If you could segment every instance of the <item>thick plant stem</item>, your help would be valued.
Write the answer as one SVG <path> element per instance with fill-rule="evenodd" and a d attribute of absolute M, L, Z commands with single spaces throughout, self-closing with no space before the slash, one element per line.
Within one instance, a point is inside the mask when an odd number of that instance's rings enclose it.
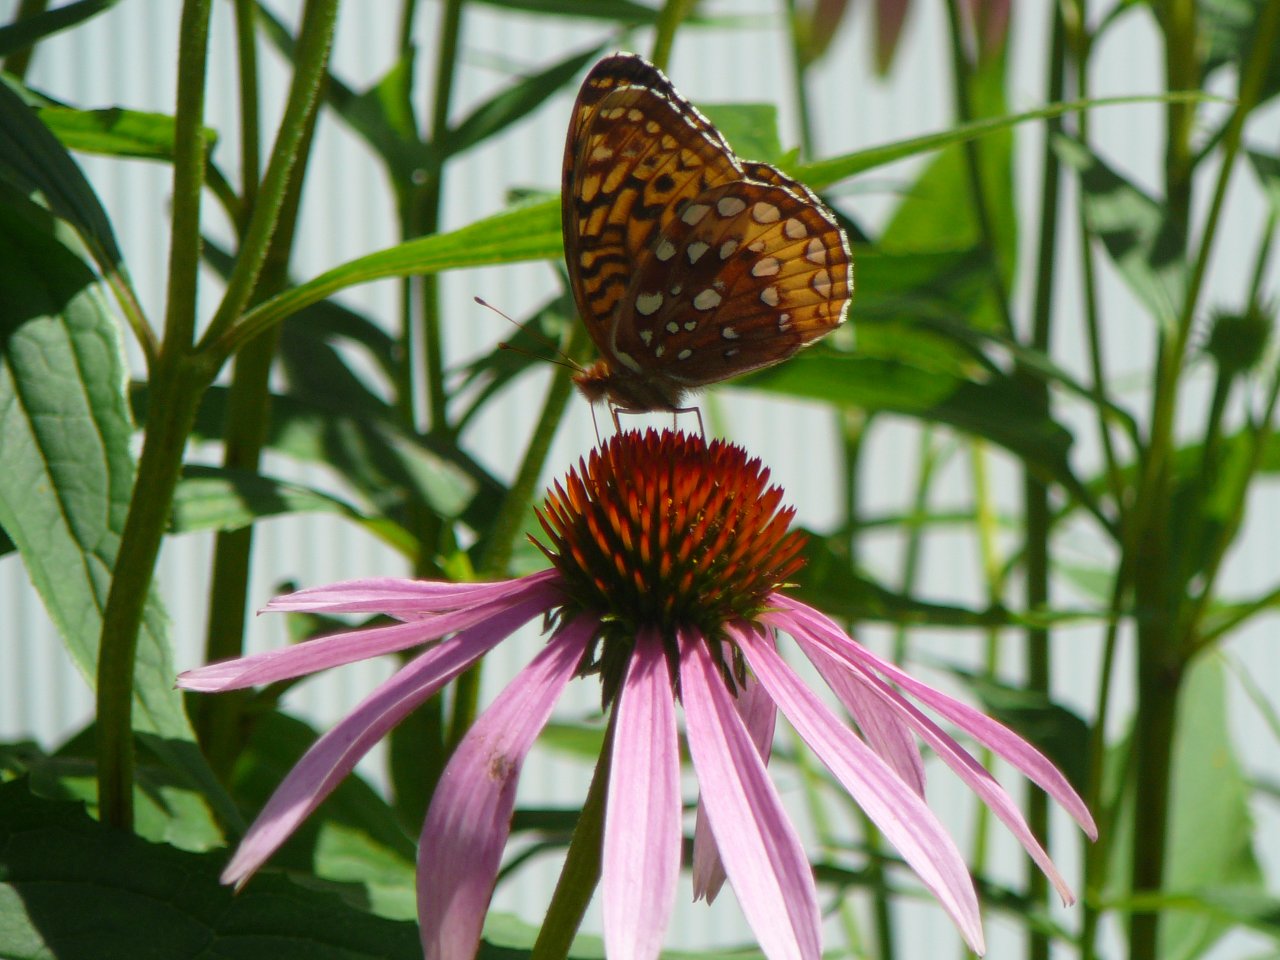
<path fill-rule="evenodd" d="M 132 746 L 133 675 L 139 631 L 155 564 L 181 466 L 182 453 L 204 385 L 212 379 L 212 372 L 193 369 L 190 347 L 195 325 L 196 277 L 199 255 L 199 213 L 205 158 L 201 132 L 211 0 L 189 0 L 184 4 L 180 28 L 174 158 L 173 213 L 164 344 L 151 369 L 152 395 L 145 440 L 104 612 L 97 669 L 97 716 L 100 817 L 104 823 L 131 830 L 134 757 Z"/>
<path fill-rule="evenodd" d="M 1057 254 L 1060 166 L 1051 140 L 1061 131 L 1061 120 L 1056 118 L 1047 122 L 1040 200 L 1040 226 L 1030 348 L 1047 355 L 1051 344 L 1052 300 Z M 1023 467 L 1023 502 L 1026 533 L 1023 546 L 1026 609 L 1033 613 L 1046 608 L 1051 600 L 1049 591 L 1051 516 L 1048 485 L 1030 470 Z M 1047 699 L 1050 694 L 1050 636 L 1047 627 L 1031 626 L 1025 632 L 1026 681 L 1027 689 Z M 1062 99 L 1065 83 L 1065 30 L 1060 11 L 1055 10 L 1052 20 L 1047 96 L 1051 103 Z M 1044 847 L 1049 845 L 1049 810 L 1047 794 L 1031 790 L 1026 800 L 1027 823 Z M 1047 420 L 1050 413 L 1050 398 L 1047 384 L 1033 373 L 1019 369 L 1017 378 L 1031 406 Z M 1049 896 L 1048 880 L 1029 859 L 1026 868 L 1027 895 L 1033 903 L 1044 903 Z M 1027 955 L 1034 960 L 1048 960 L 1050 945 L 1048 937 L 1030 926 L 1027 932 Z"/>
<path fill-rule="evenodd" d="M 585 801 L 571 840 L 563 867 L 542 925 L 530 955 L 530 960 L 565 960 L 601 876 L 604 821 L 614 730 L 612 718 L 604 738 L 598 763 Z"/>
<path fill-rule="evenodd" d="M 1181 664 L 1168 664 L 1152 652 L 1171 649 L 1174 638 L 1155 623 L 1140 629 L 1139 647 L 1142 651 L 1139 664 L 1137 713 L 1134 724 L 1135 761 L 1133 771 L 1135 782 L 1135 809 L 1142 813 L 1136 817 L 1132 851 L 1133 869 L 1131 889 L 1135 895 L 1158 892 L 1163 884 L 1169 816 L 1169 788 L 1177 707 L 1184 670 Z M 1160 956 L 1158 940 L 1160 912 L 1151 911 L 1131 913 L 1129 925 L 1129 960 L 1155 960 Z"/>
<path fill-rule="evenodd" d="M 133 678 L 139 631 L 158 553 L 169 518 L 175 489 L 181 472 L 182 454 L 201 397 L 213 373 L 193 363 L 189 355 L 162 354 L 152 375 L 145 439 L 104 612 L 97 670 L 97 710 L 99 803 L 102 822 L 124 829 L 131 829 L 134 764 L 132 744 Z"/>
<path fill-rule="evenodd" d="M 228 407 L 224 430 L 224 467 L 256 472 L 271 424 L 270 372 L 282 330 L 279 325 L 248 343 L 237 355 L 228 394 Z M 250 525 L 238 530 L 221 532 L 216 536 L 206 638 L 205 663 L 242 656 L 254 527 Z M 229 691 L 225 696 L 201 698 L 197 722 L 199 738 L 214 771 L 225 779 L 243 746 L 242 713 L 249 694 L 245 691 Z M 285 286 L 316 113 L 314 108 L 306 126 L 299 162 L 295 167 L 253 300 L 259 302 Z"/>

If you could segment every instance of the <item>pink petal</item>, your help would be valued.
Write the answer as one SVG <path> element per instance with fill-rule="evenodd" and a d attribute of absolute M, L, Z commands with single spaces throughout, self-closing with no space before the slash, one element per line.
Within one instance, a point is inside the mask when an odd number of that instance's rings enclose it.
<path fill-rule="evenodd" d="M 389 626 L 346 631 L 308 640 L 298 644 L 209 665 L 184 672 L 177 679 L 177 687 L 205 692 L 218 692 L 265 684 L 308 674 L 416 646 L 493 619 L 507 610 L 526 610 L 522 623 L 548 607 L 552 601 L 542 590 L 512 590 L 510 596 L 471 608 Z"/>
<path fill-rule="evenodd" d="M 1017 806 L 991 774 L 971 755 L 931 720 L 880 678 L 866 674 L 849 672 L 864 684 L 888 705 L 902 713 L 910 724 L 944 761 L 1006 825 L 1053 884 L 1066 904 L 1074 902 L 1074 894 L 1028 826 Z M 811 648 L 801 635 L 797 640 L 803 648 Z"/>
<path fill-rule="evenodd" d="M 689 747 L 714 836 L 743 911 L 764 953 L 772 960 L 799 958 L 817 960 L 821 956 L 820 919 L 813 876 L 794 827 L 789 821 L 757 750 L 744 726 L 699 634 L 680 634 L 682 695 Z"/>
<path fill-rule="evenodd" d="M 770 595 L 771 604 L 780 609 L 764 614 L 763 620 L 794 635 L 798 630 L 823 647 L 827 653 L 856 669 L 883 674 L 1006 760 L 1049 794 L 1071 815 L 1091 839 L 1097 839 L 1097 828 L 1085 804 L 1066 779 L 1046 757 L 1011 730 L 977 710 L 925 684 L 853 641 L 832 621 L 819 611 L 779 593 Z"/>
<path fill-rule="evenodd" d="M 640 631 L 617 705 L 603 844 L 603 912 L 606 955 L 612 960 L 649 960 L 658 956 L 675 901 L 681 854 L 680 764 L 672 683 L 662 642 L 653 630 Z"/>
<path fill-rule="evenodd" d="M 537 612 L 526 605 L 496 616 L 488 623 L 458 635 L 418 656 L 377 688 L 346 717 L 316 741 L 282 781 L 251 826 L 222 875 L 222 882 L 242 885 L 355 766 L 368 750 L 405 716 Z"/>
<path fill-rule="evenodd" d="M 425 614 L 438 613 L 521 594 L 525 590 L 559 578 L 558 571 L 551 569 L 514 580 L 480 583 L 458 583 L 385 577 L 356 579 L 303 589 L 273 598 L 260 612 L 354 612 L 381 613 L 403 619 L 417 619 Z"/>
<path fill-rule="evenodd" d="M 583 616 L 562 628 L 483 713 L 460 743 L 442 775 L 425 820 L 419 844 L 417 883 L 420 931 L 425 960 L 473 960 L 502 854 L 509 831 L 519 773 L 525 756 L 548 719 L 555 702 L 571 678 L 598 623 Z"/>
<path fill-rule="evenodd" d="M 952 916 L 965 939 L 976 952 L 982 953 L 984 943 L 976 895 L 967 868 L 949 835 L 919 796 L 873 751 L 854 734 L 799 679 L 758 632 L 729 625 L 724 629 L 744 654 L 749 665 L 794 728 L 844 786 Z"/>
<path fill-rule="evenodd" d="M 909 728 L 873 694 L 869 694 L 858 681 L 862 677 L 826 654 L 824 650 L 806 642 L 803 637 L 795 637 L 806 654 L 857 724 L 869 744 L 920 797 L 925 797 L 925 771 L 922 757 Z"/>
<path fill-rule="evenodd" d="M 708 903 L 714 902 L 726 878 L 723 867 L 707 817 L 705 804 L 700 796 L 697 808 L 693 846 L 692 880 L 695 900 L 705 898 Z M 776 722 L 776 706 L 754 678 L 749 675 L 740 687 L 734 703 L 765 765 L 769 763 Z"/>

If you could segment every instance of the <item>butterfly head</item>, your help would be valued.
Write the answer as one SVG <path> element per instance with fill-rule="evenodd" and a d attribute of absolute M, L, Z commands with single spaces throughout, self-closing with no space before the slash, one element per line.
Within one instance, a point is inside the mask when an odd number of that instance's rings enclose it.
<path fill-rule="evenodd" d="M 673 411 L 684 410 L 682 400 L 685 390 L 667 381 L 616 369 L 607 360 L 601 359 L 573 376 L 574 383 L 591 404 L 606 402 L 615 408 L 632 412 Z"/>

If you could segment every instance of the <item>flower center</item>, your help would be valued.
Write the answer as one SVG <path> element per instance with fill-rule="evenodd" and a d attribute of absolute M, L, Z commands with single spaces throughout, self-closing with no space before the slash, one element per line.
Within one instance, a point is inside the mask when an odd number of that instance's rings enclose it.
<path fill-rule="evenodd" d="M 613 685 L 611 660 L 625 666 L 637 630 L 657 629 L 673 651 L 676 627 L 695 629 L 714 641 L 726 621 L 756 617 L 769 596 L 802 566 L 803 533 L 788 530 L 795 509 L 781 506 L 782 490 L 767 486 L 770 472 L 738 446 L 679 433 L 649 430 L 644 435 L 633 431 L 614 436 L 549 491 L 539 518 L 551 545 L 537 544 L 562 574 L 568 596 L 564 614 L 590 613 L 602 620 L 601 647 L 583 667 L 605 673 L 606 700 Z"/>

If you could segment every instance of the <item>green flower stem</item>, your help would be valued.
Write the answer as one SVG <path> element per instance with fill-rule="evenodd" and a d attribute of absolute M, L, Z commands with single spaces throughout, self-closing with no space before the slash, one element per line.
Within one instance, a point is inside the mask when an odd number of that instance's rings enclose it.
<path fill-rule="evenodd" d="M 1060 165 L 1052 140 L 1062 131 L 1061 117 L 1048 120 L 1043 152 L 1038 247 L 1032 313 L 1031 348 L 1047 356 L 1051 346 L 1052 308 L 1058 249 L 1058 213 L 1060 201 Z M 1025 608 L 1032 613 L 1046 609 L 1050 602 L 1050 566 L 1049 547 L 1052 525 L 1048 485 L 1024 465 L 1022 479 L 1025 533 L 1023 541 Z M 1050 691 L 1050 632 L 1046 626 L 1029 626 L 1025 632 L 1026 687 L 1047 699 Z M 1046 96 L 1052 101 L 1062 100 L 1065 88 L 1066 48 L 1065 26 L 1060 12 L 1054 12 L 1052 22 Z M 1026 797 L 1027 822 L 1031 830 L 1047 849 L 1049 842 L 1049 807 L 1046 793 L 1033 789 Z M 1019 370 L 1017 376 L 1030 405 L 1047 418 L 1050 412 L 1050 394 L 1044 379 L 1029 371 Z M 1048 879 L 1028 857 L 1026 862 L 1027 894 L 1033 903 L 1044 904 L 1050 896 Z M 1027 931 L 1028 955 L 1035 960 L 1048 960 L 1049 938 L 1030 926 Z"/>
<path fill-rule="evenodd" d="M 260 121 L 257 49 L 255 23 L 257 5 L 255 0 L 235 0 L 235 15 L 237 66 L 239 71 L 240 155 L 241 179 L 240 216 L 237 224 L 242 241 L 248 225 L 248 212 L 255 208 L 261 170 L 260 149 Z"/>
<path fill-rule="evenodd" d="M 1099 826 L 1098 840 L 1092 843 L 1082 837 L 1084 849 L 1082 857 L 1085 889 L 1082 898 L 1082 921 L 1080 939 L 1080 960 L 1095 960 L 1098 928 L 1102 915 L 1098 905 L 1099 898 L 1106 885 L 1115 817 L 1112 812 L 1102 810 L 1105 769 L 1107 757 L 1106 732 L 1121 620 L 1118 615 L 1128 589 L 1128 576 L 1123 560 L 1114 580 L 1109 608 L 1113 613 L 1107 624 L 1102 659 L 1099 663 L 1096 702 L 1087 755 L 1087 778 L 1081 792 L 1086 805 L 1094 815 Z"/>
<path fill-rule="evenodd" d="M 199 209 L 205 157 L 201 135 L 211 0 L 185 0 L 180 24 L 169 281 L 164 344 L 151 370 L 152 398 L 143 448 L 103 616 L 97 671 L 98 770 L 100 818 L 106 824 L 131 830 L 134 764 L 132 744 L 133 676 L 139 630 L 155 564 L 181 466 L 182 453 L 204 385 L 212 381 L 213 371 L 202 369 L 189 352 L 195 323 L 196 277 L 199 254 Z"/>
<path fill-rule="evenodd" d="M 270 426 L 271 398 L 269 378 L 282 327 L 276 326 L 263 336 L 251 340 L 237 355 L 228 394 L 228 408 L 225 422 L 223 464 L 229 468 L 256 471 Z M 238 530 L 220 532 L 215 539 L 205 651 L 205 663 L 242 656 L 254 528 L 253 524 Z M 299 160 L 291 173 L 278 226 L 273 236 L 253 299 L 257 303 L 286 285 L 289 259 L 295 235 L 302 190 L 318 108 L 317 100 L 307 120 Z M 196 725 L 200 740 L 214 771 L 225 779 L 244 744 L 243 707 L 250 698 L 248 691 L 233 691 L 224 696 L 199 698 Z M 246 186 L 256 178 L 256 167 L 245 168 Z M 254 70 L 242 66 L 248 84 Z M 251 29 L 251 15 L 242 22 Z M 253 44 L 246 45 L 252 58 Z"/>
<path fill-rule="evenodd" d="M 104 613 L 97 669 L 97 708 L 99 803 L 102 823 L 131 830 L 134 765 L 132 746 L 132 713 L 133 681 L 138 635 L 163 535 L 169 520 L 174 493 L 181 471 L 182 451 L 192 427 L 201 396 L 214 376 L 213 368 L 190 354 L 162 352 L 151 378 L 151 395 L 144 442 Z"/>
<path fill-rule="evenodd" d="M 450 433 L 447 417 L 448 396 L 445 385 L 443 336 L 438 277 L 431 273 L 405 279 L 402 300 L 405 310 L 406 345 L 404 350 L 399 405 L 407 426 L 417 429 L 418 399 L 425 394 L 428 432 L 439 437 Z M 425 151 L 420 184 L 403 186 L 402 239 L 409 240 L 439 231 L 443 175 L 442 146 L 448 135 L 448 119 L 456 71 L 464 0 L 446 0 L 441 9 L 429 131 L 431 149 Z M 427 558 L 434 553 L 437 525 L 424 516 L 422 528 L 427 541 L 420 555 Z M 420 359 L 424 367 L 420 372 L 416 366 Z"/>
<path fill-rule="evenodd" d="M 530 954 L 530 960 L 562 960 L 566 957 L 600 879 L 605 810 L 614 730 L 613 714 L 608 725 L 593 778 L 566 855 L 566 859 L 538 935 Z"/>
<path fill-rule="evenodd" d="M 787 19 L 788 35 L 791 42 L 791 57 L 793 96 L 797 113 L 800 147 L 800 159 L 804 161 L 812 158 L 814 154 L 813 126 L 806 86 L 807 69 L 808 65 L 802 37 L 799 28 L 801 15 L 796 8 L 796 0 L 783 0 L 784 13 Z"/>
<path fill-rule="evenodd" d="M 660 68 L 667 68 L 676 32 L 681 23 L 693 9 L 696 0 L 665 0 L 659 15 L 651 56 L 652 62 Z"/>
<path fill-rule="evenodd" d="M 1256 103 L 1280 27 L 1280 0 L 1269 0 L 1259 16 L 1250 54 L 1243 70 L 1238 103 L 1224 139 L 1222 165 L 1176 330 L 1162 345 L 1152 420 L 1151 438 L 1137 499 L 1143 522 L 1134 524 L 1126 545 L 1135 549 L 1135 604 L 1144 613 L 1138 624 L 1138 711 L 1135 720 L 1136 805 L 1145 815 L 1137 820 L 1133 843 L 1132 889 L 1135 893 L 1158 892 L 1162 887 L 1166 852 L 1170 756 L 1172 735 L 1181 680 L 1196 642 L 1198 604 L 1185 608 L 1183 584 L 1171 581 L 1163 567 L 1168 548 L 1172 480 L 1169 467 L 1175 443 L 1173 431 L 1179 383 L 1201 286 L 1215 235 L 1220 209 L 1233 168 L 1245 119 Z M 1172 89 L 1185 88 L 1186 70 L 1197 71 L 1194 3 L 1189 0 L 1173 0 L 1164 6 L 1161 21 L 1166 33 L 1168 84 Z M 1170 113 L 1170 144 L 1166 158 L 1167 202 L 1177 222 L 1190 208 L 1190 141 L 1194 111 L 1188 108 L 1186 115 Z M 1158 955 L 1158 912 L 1135 912 L 1129 919 L 1130 960 L 1154 960 Z"/>
<path fill-rule="evenodd" d="M 201 349 L 217 349 L 212 346 L 241 316 L 258 286 L 259 277 L 268 254 L 298 159 L 321 85 L 324 81 L 337 13 L 338 0 L 307 0 L 294 53 L 295 72 L 274 147 L 224 296 L 201 342 Z"/>

